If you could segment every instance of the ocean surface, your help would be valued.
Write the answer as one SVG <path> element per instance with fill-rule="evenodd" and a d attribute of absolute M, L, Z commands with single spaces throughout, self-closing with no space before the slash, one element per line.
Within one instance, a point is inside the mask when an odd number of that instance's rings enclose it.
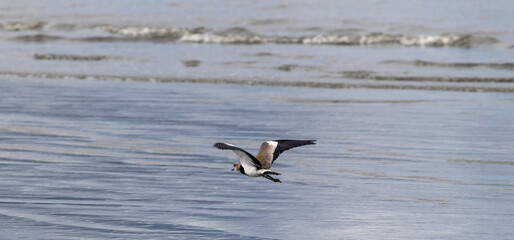
<path fill-rule="evenodd" d="M 0 239 L 485 239 L 512 239 L 514 232 L 514 16 L 514 2 L 505 0 L 363 1 L 137 1 L 131 0 L 89 1 L 20 0 L 0 2 Z M 213 148 L 214 142 L 230 142 L 255 154 L 262 141 L 277 139 L 317 139 L 317 144 L 285 151 L 274 164 L 282 184 L 229 171 L 236 160 L 234 153 Z"/>

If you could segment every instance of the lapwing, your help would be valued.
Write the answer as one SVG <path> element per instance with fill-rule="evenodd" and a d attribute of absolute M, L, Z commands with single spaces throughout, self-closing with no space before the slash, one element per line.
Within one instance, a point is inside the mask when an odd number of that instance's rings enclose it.
<path fill-rule="evenodd" d="M 273 140 L 269 141 L 263 142 L 256 156 L 254 156 L 243 149 L 229 143 L 216 143 L 212 146 L 222 150 L 232 150 L 236 155 L 239 161 L 233 164 L 232 171 L 236 171 L 242 174 L 244 174 L 250 177 L 263 177 L 275 182 L 281 182 L 279 179 L 271 177 L 270 175 L 281 175 L 281 174 L 270 170 L 272 165 L 279 155 L 285 151 L 299 146 L 316 144 L 316 140 Z"/>

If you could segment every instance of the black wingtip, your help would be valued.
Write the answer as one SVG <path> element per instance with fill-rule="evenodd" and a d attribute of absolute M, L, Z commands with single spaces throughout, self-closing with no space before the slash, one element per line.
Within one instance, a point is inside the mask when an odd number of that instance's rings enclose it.
<path fill-rule="evenodd" d="M 217 147 L 216 148 L 224 150 L 225 148 L 224 149 L 224 144 L 222 143 L 217 143 L 213 144 L 213 147 Z"/>
<path fill-rule="evenodd" d="M 297 140 L 285 139 L 282 139 L 278 140 L 273 140 L 279 143 L 284 142 L 294 142 L 301 143 L 303 145 L 309 145 L 316 144 L 317 142 L 317 140 Z"/>

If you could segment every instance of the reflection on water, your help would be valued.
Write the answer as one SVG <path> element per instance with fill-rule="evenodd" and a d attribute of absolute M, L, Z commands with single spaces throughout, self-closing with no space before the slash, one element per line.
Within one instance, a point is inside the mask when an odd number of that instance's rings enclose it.
<path fill-rule="evenodd" d="M 435 239 L 510 239 L 513 234 L 514 100 L 514 67 L 513 42 L 514 2 L 505 0 L 429 1 L 381 0 L 359 1 L 310 0 L 292 1 L 148 1 L 121 0 L 99 1 L 0 1 L 0 225 L 4 239 Z M 253 179 L 230 171 L 235 156 L 212 148 L 213 142 L 231 142 L 255 153 L 263 140 L 282 139 L 318 139 L 318 145 L 285 153 L 274 165 L 284 183 L 277 184 L 264 179 Z"/>
<path fill-rule="evenodd" d="M 102 238 L 288 239 L 317 238 L 381 239 L 386 238 L 484 238 L 507 239 L 512 234 L 511 219 L 514 184 L 512 180 L 513 144 L 512 103 L 508 94 L 492 93 L 438 92 L 350 89 L 323 89 L 228 85 L 132 82 L 62 79 L 40 79 L 3 77 L 0 81 L 0 156 L 2 188 L 0 195 L 0 222 L 9 228 L 3 232 L 8 239 L 19 239 L 45 235 L 53 239 Z M 234 160 L 232 154 L 217 151 L 211 146 L 214 141 L 231 141 L 255 153 L 261 141 L 280 138 L 316 138 L 319 143 L 314 147 L 284 153 L 274 167 L 283 173 L 281 185 L 263 179 L 252 179 L 229 171 Z"/>

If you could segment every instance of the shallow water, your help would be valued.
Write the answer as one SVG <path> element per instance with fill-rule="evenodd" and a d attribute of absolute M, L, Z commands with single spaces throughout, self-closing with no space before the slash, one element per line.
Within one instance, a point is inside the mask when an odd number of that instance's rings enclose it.
<path fill-rule="evenodd" d="M 205 1 L 182 2 L 154 1 L 144 4 L 134 1 L 20 1 L 0 1 L 0 224 L 2 231 L 0 239 L 510 239 L 514 232 L 514 177 L 514 68 L 512 17 L 514 6 L 510 1 L 387 1 L 350 2 L 342 1 L 239 1 L 235 2 Z M 213 142 L 230 142 L 255 153 L 263 140 L 284 139 L 317 139 L 319 144 L 286 151 L 275 163 L 273 170 L 281 173 L 281 185 L 264 179 L 253 179 L 231 171 L 235 154 L 213 148 Z"/>
<path fill-rule="evenodd" d="M 514 102 L 511 94 L 358 89 L 325 89 L 224 85 L 173 84 L 138 82 L 2 78 L 0 82 L 1 178 L 2 182 L 0 220 L 8 239 L 41 237 L 54 239 L 99 238 L 139 239 L 144 238 L 300 239 L 323 238 L 374 239 L 395 238 L 508 239 L 512 233 L 514 183 L 512 178 L 514 145 L 512 117 Z M 318 139 L 318 144 L 284 152 L 273 168 L 282 173 L 280 185 L 264 179 L 252 179 L 229 171 L 235 158 L 232 154 L 212 148 L 214 142 L 229 141 L 255 153 L 262 140 L 279 138 Z"/>

